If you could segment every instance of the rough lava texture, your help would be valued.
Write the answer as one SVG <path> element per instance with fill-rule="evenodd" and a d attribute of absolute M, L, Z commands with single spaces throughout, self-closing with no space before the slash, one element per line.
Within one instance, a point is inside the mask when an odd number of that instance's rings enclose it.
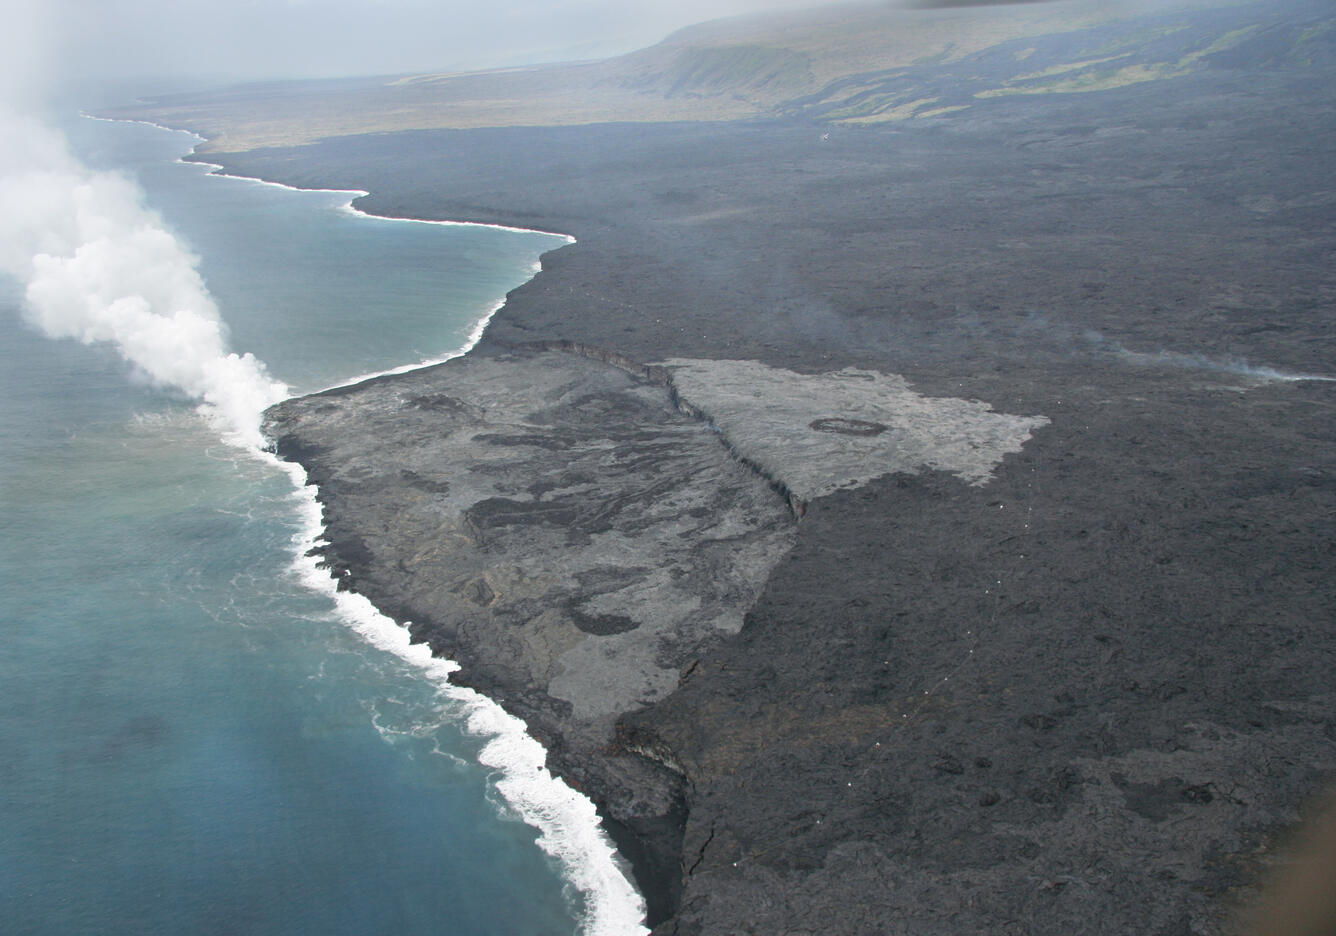
<path fill-rule="evenodd" d="M 462 362 L 282 405 L 269 422 L 281 453 L 308 465 L 328 511 L 331 566 L 531 724 L 550 746 L 552 766 L 594 796 L 635 868 L 658 934 L 1222 934 L 1336 764 L 1336 418 L 1336 383 L 1284 375 L 1332 376 L 1336 359 L 1336 102 L 1331 61 L 1251 60 L 1239 52 L 1192 76 L 1090 94 L 1011 95 L 908 127 L 852 129 L 794 122 L 381 134 L 216 158 L 238 173 L 375 192 L 361 207 L 386 213 L 499 222 L 570 232 L 579 242 L 546 255 L 542 274 L 512 294 L 481 345 Z M 784 472 L 783 459 L 806 463 L 800 448 L 746 456 L 747 413 L 708 427 L 677 380 L 781 370 L 812 378 L 812 388 L 867 372 L 894 394 L 910 391 L 987 425 L 988 454 L 963 463 L 923 453 L 856 473 L 852 488 Z M 895 415 L 809 396 L 788 424 L 836 446 L 900 443 Z"/>
<path fill-rule="evenodd" d="M 805 375 L 751 361 L 673 359 L 666 362 L 681 400 L 720 431 L 739 458 L 779 481 L 802 503 L 895 472 L 916 472 L 925 468 L 945 471 L 974 485 L 984 485 L 1005 455 L 1019 450 L 1032 431 L 1050 423 L 1046 416 L 1026 417 L 995 413 L 982 401 L 923 396 L 914 392 L 901 376 L 849 368 L 819 375 Z"/>
<path fill-rule="evenodd" d="M 675 899 L 677 874 L 670 856 L 680 849 L 683 777 L 631 750 L 615 731 L 616 718 L 661 700 L 678 687 L 679 675 L 724 636 L 737 633 L 772 569 L 793 543 L 793 517 L 767 483 L 734 460 L 700 422 L 676 410 L 666 386 L 571 352 L 531 350 L 474 355 L 399 377 L 285 402 L 269 412 L 265 426 L 280 455 L 302 461 L 325 507 L 326 557 L 342 587 L 355 589 L 409 627 L 414 638 L 464 665 L 459 679 L 487 693 L 521 716 L 550 749 L 554 768 L 600 803 L 629 854 L 641 847 L 625 830 L 656 840 L 663 889 Z M 668 898 L 655 895 L 653 911 L 664 915 Z"/>

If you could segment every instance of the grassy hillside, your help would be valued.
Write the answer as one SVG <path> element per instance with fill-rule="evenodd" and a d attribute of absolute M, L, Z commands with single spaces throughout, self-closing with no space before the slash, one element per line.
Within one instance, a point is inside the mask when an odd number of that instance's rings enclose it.
<path fill-rule="evenodd" d="M 866 124 L 944 116 L 1011 95 L 1088 93 L 1135 83 L 1170 80 L 1207 68 L 1268 67 L 1302 68 L 1336 56 L 1336 10 L 1325 0 L 1241 2 L 1237 0 L 1169 0 L 1159 3 L 1109 5 L 1083 0 L 1015 5 L 921 9 L 876 2 L 829 6 L 796 13 L 730 18 L 689 27 L 646 49 L 601 62 L 546 65 L 471 73 L 446 73 L 334 82 L 287 82 L 243 87 L 217 93 L 162 97 L 118 114 L 196 129 L 211 139 L 209 150 L 228 151 L 297 144 L 333 136 L 412 129 L 564 125 L 619 121 L 719 120 L 784 116 L 829 123 Z"/>

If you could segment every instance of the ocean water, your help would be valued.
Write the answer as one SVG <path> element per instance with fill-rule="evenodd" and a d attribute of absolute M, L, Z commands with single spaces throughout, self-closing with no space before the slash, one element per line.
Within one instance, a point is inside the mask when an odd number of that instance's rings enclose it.
<path fill-rule="evenodd" d="M 447 684 L 447 666 L 406 647 L 400 631 L 346 595 L 336 601 L 326 576 L 295 558 L 313 534 L 313 501 L 294 484 L 294 473 L 240 445 L 225 424 L 197 413 L 198 400 L 126 361 L 116 342 L 58 339 L 26 320 L 23 282 L 0 276 L 0 866 L 0 931 L 9 934 L 558 934 L 638 931 L 638 904 L 593 824 L 592 807 L 542 774 L 541 752 L 492 706 Z M 130 173 L 166 229 L 199 258 L 198 269 L 226 324 L 229 349 L 254 353 L 294 393 L 457 352 L 508 290 L 532 275 L 538 255 L 563 243 L 554 235 L 370 219 L 347 210 L 348 194 L 302 192 L 221 177 L 179 160 L 194 138 L 142 125 L 71 119 L 66 133 L 84 166 Z"/>

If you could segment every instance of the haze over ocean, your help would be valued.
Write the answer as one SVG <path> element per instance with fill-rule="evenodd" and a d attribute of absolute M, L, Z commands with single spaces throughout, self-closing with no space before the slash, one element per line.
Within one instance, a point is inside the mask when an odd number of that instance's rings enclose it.
<path fill-rule="evenodd" d="M 147 211 L 130 226 L 172 262 L 134 275 L 214 303 L 225 326 L 212 338 L 208 318 L 181 324 L 209 350 L 199 360 L 146 338 L 144 310 L 120 308 L 121 317 L 98 318 L 60 289 L 90 280 L 96 249 L 52 261 L 61 275 L 47 293 L 0 276 L 0 590 L 6 608 L 0 666 L 0 921 L 14 934 L 170 933 L 477 934 L 612 932 L 638 910 L 584 815 L 543 785 L 529 789 L 495 765 L 536 757 L 467 730 L 495 716 L 440 681 L 440 667 L 398 650 L 363 617 L 359 634 L 326 591 L 306 587 L 294 562 L 294 542 L 309 532 L 310 502 L 295 495 L 288 472 L 225 441 L 282 388 L 301 393 L 457 350 L 509 289 L 531 276 L 538 254 L 562 243 L 552 235 L 366 219 L 345 211 L 348 194 L 300 192 L 207 176 L 203 167 L 177 162 L 193 138 L 140 125 L 74 119 L 66 129 L 82 170 L 116 169 L 134 174 L 162 225 Z M 547 814 L 543 851 L 506 799 Z M 239 373 L 259 390 L 236 400 L 228 388 Z M 196 413 L 201 396 L 224 412 L 220 422 Z M 192 253 L 199 257 L 199 283 L 179 271 Z"/>

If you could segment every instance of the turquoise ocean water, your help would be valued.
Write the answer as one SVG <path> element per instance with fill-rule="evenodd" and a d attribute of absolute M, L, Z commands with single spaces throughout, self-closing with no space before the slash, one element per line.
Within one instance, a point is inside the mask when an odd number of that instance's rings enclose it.
<path fill-rule="evenodd" d="M 22 283 L 0 278 L 0 896 L 0 931 L 11 934 L 538 934 L 615 932 L 636 919 L 621 882 L 610 883 L 588 813 L 573 814 L 559 794 L 525 787 L 533 756 L 491 710 L 442 682 L 441 670 L 403 650 L 367 609 L 343 608 L 293 558 L 309 531 L 311 505 L 281 468 L 225 442 L 182 392 L 149 384 L 110 345 L 51 339 L 24 321 Z M 132 174 L 167 227 L 194 252 L 237 351 L 251 351 L 297 393 L 456 351 L 508 290 L 532 275 L 538 255 L 563 243 L 553 235 L 369 219 L 347 211 L 348 194 L 304 192 L 208 176 L 202 167 L 178 162 L 194 138 L 137 124 L 72 119 L 66 133 L 85 165 Z"/>

